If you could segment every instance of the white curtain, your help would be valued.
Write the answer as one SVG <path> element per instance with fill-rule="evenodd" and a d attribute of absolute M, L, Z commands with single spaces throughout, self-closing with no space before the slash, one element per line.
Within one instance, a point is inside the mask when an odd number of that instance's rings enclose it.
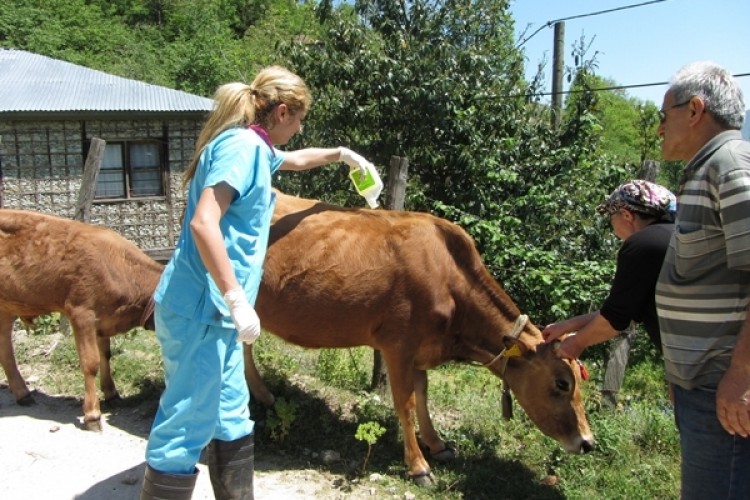
<path fill-rule="evenodd" d="M 160 167 L 161 161 L 160 156 L 159 145 L 155 143 L 138 143 L 130 145 L 131 185 L 131 194 L 135 196 L 154 195 L 162 194 Z"/>
<path fill-rule="evenodd" d="M 97 197 L 120 197 L 125 196 L 123 155 L 123 148 L 122 144 L 113 143 L 115 144 L 106 144 L 100 172 L 97 179 L 97 185 L 95 195 Z"/>

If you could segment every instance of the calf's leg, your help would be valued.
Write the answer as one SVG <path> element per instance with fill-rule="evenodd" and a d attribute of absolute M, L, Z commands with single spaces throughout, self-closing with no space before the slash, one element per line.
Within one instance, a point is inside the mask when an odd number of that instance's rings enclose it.
<path fill-rule="evenodd" d="M 12 332 L 15 316 L 9 315 L 5 313 L 0 313 L 0 362 L 5 372 L 11 392 L 14 396 L 18 404 L 24 406 L 33 404 L 34 400 L 18 368 L 14 352 L 12 341 Z"/>
<path fill-rule="evenodd" d="M 111 372 L 110 360 L 112 355 L 110 338 L 105 336 L 100 336 L 96 338 L 99 351 L 99 359 L 100 365 L 99 369 L 100 383 L 100 387 L 104 395 L 105 400 L 109 402 L 119 400 L 120 396 L 116 388 Z"/>
<path fill-rule="evenodd" d="M 84 377 L 84 399 L 83 403 L 84 425 L 87 430 L 102 431 L 100 406 L 96 386 L 96 377 L 100 362 L 99 347 L 97 343 L 94 312 L 87 310 L 74 310 L 68 314 L 72 326 L 81 369 Z"/>

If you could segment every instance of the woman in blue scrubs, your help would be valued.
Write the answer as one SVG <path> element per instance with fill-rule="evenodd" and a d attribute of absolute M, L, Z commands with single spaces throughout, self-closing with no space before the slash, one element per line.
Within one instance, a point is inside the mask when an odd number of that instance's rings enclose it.
<path fill-rule="evenodd" d="M 166 383 L 149 438 L 146 454 L 147 466 L 140 499 L 190 499 L 197 476 L 196 465 L 203 449 L 207 447 L 209 475 L 217 499 L 253 499 L 254 423 L 250 418 L 248 389 L 245 381 L 242 343 L 252 343 L 260 335 L 260 321 L 253 307 L 261 279 L 275 197 L 271 187 L 272 175 L 279 170 L 303 170 L 341 161 L 364 170 L 369 162 L 347 148 L 310 148 L 287 152 L 276 150 L 301 130 L 312 99 L 303 79 L 284 68 L 273 66 L 263 69 L 251 84 L 231 83 L 220 86 L 214 97 L 216 104 L 199 135 L 195 153 L 184 175 L 188 193 L 183 228 L 176 248 L 154 293 L 156 332 L 162 351 Z"/>

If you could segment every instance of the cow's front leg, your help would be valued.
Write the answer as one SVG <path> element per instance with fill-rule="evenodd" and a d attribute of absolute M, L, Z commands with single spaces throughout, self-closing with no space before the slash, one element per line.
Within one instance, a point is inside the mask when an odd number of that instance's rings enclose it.
<path fill-rule="evenodd" d="M 387 366 L 393 398 L 394 407 L 402 427 L 404 443 L 404 459 L 408 472 L 409 477 L 421 485 L 430 485 L 433 481 L 430 467 L 423 455 L 418 444 L 414 419 L 414 411 L 416 404 L 414 389 L 413 369 L 411 363 L 406 361 L 396 353 L 381 350 Z"/>
<path fill-rule="evenodd" d="M 84 425 L 86 429 L 94 431 L 102 431 L 100 406 L 95 383 L 100 361 L 99 349 L 96 337 L 95 315 L 92 311 L 84 310 L 77 310 L 69 314 L 78 353 L 80 366 L 84 377 L 84 399 L 83 403 Z"/>
<path fill-rule="evenodd" d="M 421 439 L 430 452 L 430 455 L 435 459 L 442 462 L 451 460 L 455 458 L 455 451 L 442 440 L 434 427 L 430 416 L 427 402 L 428 382 L 427 372 L 423 370 L 414 369 L 414 385 L 416 401 L 416 411 L 419 427 L 419 431 Z"/>
<path fill-rule="evenodd" d="M 5 372 L 10 390 L 19 405 L 26 406 L 34 403 L 34 400 L 18 368 L 14 352 L 12 341 L 12 332 L 15 316 L 8 315 L 4 313 L 0 313 L 0 362 Z"/>
<path fill-rule="evenodd" d="M 97 341 L 99 352 L 99 363 L 100 387 L 104 395 L 105 401 L 110 402 L 115 402 L 121 399 L 112 376 L 110 362 L 112 356 L 111 349 L 111 342 L 109 337 L 105 336 L 98 336 Z"/>

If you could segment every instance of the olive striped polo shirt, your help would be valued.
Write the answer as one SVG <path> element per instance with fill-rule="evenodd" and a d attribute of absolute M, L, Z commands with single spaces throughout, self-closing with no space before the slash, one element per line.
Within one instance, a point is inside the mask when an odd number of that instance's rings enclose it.
<path fill-rule="evenodd" d="M 698 387 L 716 387 L 729 365 L 734 347 L 746 314 L 750 293 L 750 142 L 742 140 L 739 130 L 720 133 L 703 146 L 685 168 L 678 193 L 677 216 L 675 228 L 656 287 L 656 302 L 662 339 L 667 380 L 688 389 Z"/>

